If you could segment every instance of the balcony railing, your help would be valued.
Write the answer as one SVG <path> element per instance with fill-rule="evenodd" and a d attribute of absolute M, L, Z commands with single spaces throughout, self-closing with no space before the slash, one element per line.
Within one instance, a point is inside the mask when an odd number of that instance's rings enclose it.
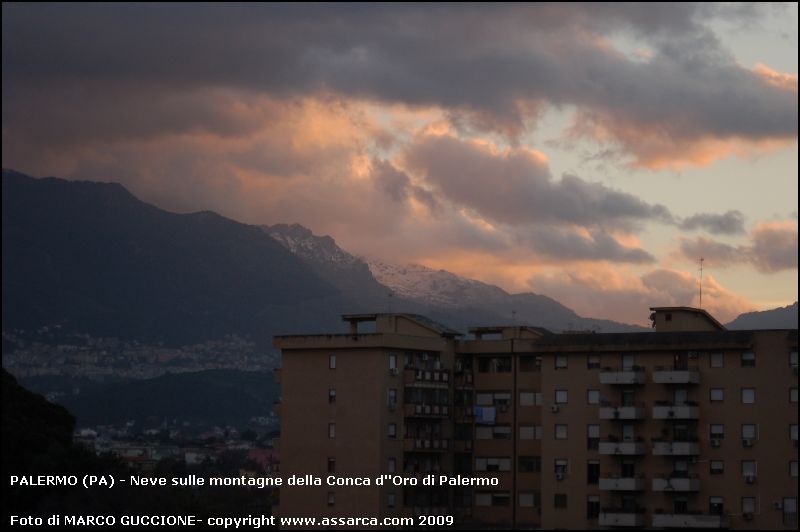
<path fill-rule="evenodd" d="M 646 410 L 643 404 L 638 405 L 627 406 L 611 405 L 605 405 L 600 407 L 599 412 L 599 418 L 603 420 L 636 420 L 645 419 L 646 415 Z"/>
<path fill-rule="evenodd" d="M 600 440 L 598 450 L 601 455 L 626 455 L 633 456 L 645 454 L 645 444 L 642 440 L 624 441 L 617 441 L 614 439 Z"/>
<path fill-rule="evenodd" d="M 645 489 L 646 481 L 644 477 L 624 477 L 608 475 L 605 475 L 599 478 L 599 489 L 603 491 L 642 491 Z"/>
<path fill-rule="evenodd" d="M 404 441 L 404 451 L 442 452 L 446 452 L 449 448 L 449 440 L 442 438 L 429 438 L 406 438 Z"/>
<path fill-rule="evenodd" d="M 657 366 L 653 372 L 653 382 L 663 384 L 695 384 L 699 383 L 700 374 L 698 367 L 685 367 L 663 366 Z"/>
<path fill-rule="evenodd" d="M 411 404 L 405 404 L 403 414 L 404 412 L 405 417 L 425 417 L 444 418 L 449 416 L 451 410 L 448 405 Z"/>
<path fill-rule="evenodd" d="M 445 369 L 433 370 L 426 370 L 410 368 L 406 368 L 404 371 L 404 381 L 408 384 L 427 384 L 439 386 L 447 386 L 450 381 L 450 371 Z"/>
<path fill-rule="evenodd" d="M 609 508 L 604 508 L 600 513 L 598 522 L 599 526 L 608 527 L 640 527 L 644 526 L 645 520 L 644 510 L 638 509 L 632 510 Z"/>
<path fill-rule="evenodd" d="M 688 512 L 686 513 L 655 513 L 652 517 L 652 528 L 727 528 L 729 524 L 728 516 Z"/>
<path fill-rule="evenodd" d="M 665 476 L 661 477 L 653 478 L 652 483 L 652 491 L 657 492 L 694 492 L 699 491 L 699 479 L 688 477 Z"/>
<path fill-rule="evenodd" d="M 654 439 L 652 443 L 653 455 L 666 456 L 690 456 L 699 454 L 699 443 L 695 441 L 690 441 L 686 440 L 682 441 L 672 441 L 658 440 Z"/>
<path fill-rule="evenodd" d="M 660 401 L 653 408 L 653 418 L 659 420 L 693 420 L 699 418 L 699 408 L 696 404 L 687 402 L 682 404 L 675 404 L 664 401 Z"/>
<path fill-rule="evenodd" d="M 629 368 L 617 368 L 605 367 L 599 372 L 600 383 L 610 385 L 623 385 L 642 384 L 646 381 L 645 368 L 637 366 L 633 366 Z"/>

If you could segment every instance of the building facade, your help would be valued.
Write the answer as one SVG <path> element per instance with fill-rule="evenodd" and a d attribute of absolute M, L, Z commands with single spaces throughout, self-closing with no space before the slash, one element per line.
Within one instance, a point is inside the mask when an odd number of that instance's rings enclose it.
<path fill-rule="evenodd" d="M 275 345 L 282 350 L 282 368 L 278 373 L 282 388 L 280 445 L 282 475 L 373 477 L 383 474 L 399 474 L 420 479 L 431 473 L 498 478 L 496 487 L 354 486 L 294 487 L 282 490 L 278 513 L 289 516 L 377 516 L 451 515 L 463 525 L 490 528 L 683 528 L 794 529 L 797 525 L 797 330 L 728 331 L 703 310 L 681 307 L 653 308 L 654 333 L 554 333 L 534 327 L 475 327 L 468 338 L 420 316 L 405 314 L 347 315 L 348 333 L 275 337 Z"/>

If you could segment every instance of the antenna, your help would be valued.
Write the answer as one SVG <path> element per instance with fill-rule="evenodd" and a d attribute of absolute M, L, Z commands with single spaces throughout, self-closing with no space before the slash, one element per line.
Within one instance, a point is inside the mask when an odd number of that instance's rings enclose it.
<path fill-rule="evenodd" d="M 393 295 L 394 295 L 393 291 L 389 291 L 387 294 L 388 300 L 388 313 L 391 314 L 392 312 L 392 307 Z"/>
<path fill-rule="evenodd" d="M 702 294 L 703 272 L 703 268 L 704 258 L 700 256 L 700 270 L 699 268 L 700 274 L 699 296 L 699 308 L 702 309 Z"/>
<path fill-rule="evenodd" d="M 516 326 L 516 316 L 517 312 L 516 310 L 512 310 L 511 312 L 512 316 L 512 325 L 515 326 Z"/>

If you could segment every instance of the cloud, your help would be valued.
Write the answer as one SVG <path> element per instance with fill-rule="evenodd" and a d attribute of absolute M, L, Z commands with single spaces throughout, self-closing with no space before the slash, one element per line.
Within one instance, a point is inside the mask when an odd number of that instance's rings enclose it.
<path fill-rule="evenodd" d="M 640 275 L 623 268 L 598 264 L 578 270 L 543 271 L 535 273 L 529 280 L 529 285 L 532 290 L 554 298 L 585 316 L 606 316 L 623 322 L 649 325 L 647 308 L 654 306 L 699 306 L 699 282 L 697 277 L 687 272 L 661 268 L 652 270 Z M 726 322 L 747 311 L 753 310 L 754 306 L 749 301 L 725 288 L 713 276 L 707 275 L 703 283 L 703 307 L 721 321 Z"/>
<path fill-rule="evenodd" d="M 226 125 L 226 117 L 194 112 L 193 94 L 199 91 L 235 91 L 264 94 L 277 99 L 336 94 L 341 98 L 444 108 L 479 129 L 516 135 L 530 127 L 545 106 L 576 109 L 575 137 L 588 137 L 631 158 L 634 165 L 656 167 L 704 164 L 726 155 L 779 147 L 797 136 L 796 80 L 762 66 L 754 71 L 737 64 L 712 33 L 710 23 L 719 17 L 757 18 L 755 10 L 738 10 L 689 5 L 632 6 L 571 4 L 463 6 L 456 10 L 439 6 L 383 5 L 365 7 L 305 5 L 180 5 L 72 6 L 7 4 L 3 6 L 3 94 L 4 132 L 32 142 L 48 134 L 45 126 L 68 127 L 54 119 L 63 118 L 99 135 L 111 127 L 113 135 L 156 134 L 175 128 L 216 128 L 223 131 L 247 126 L 243 116 Z M 608 37 L 626 34 L 652 50 L 648 60 L 632 59 L 609 44 Z M 66 92 L 51 99 L 39 91 L 53 85 Z M 120 120 L 93 122 L 91 117 L 102 117 L 104 108 Z M 29 109 L 34 115 L 12 111 L 16 108 Z M 86 112 L 90 120 L 84 124 L 80 114 Z M 26 121 L 40 126 L 26 130 Z"/>
<path fill-rule="evenodd" d="M 678 223 L 678 227 L 682 229 L 691 231 L 700 229 L 704 229 L 712 233 L 732 235 L 744 233 L 744 216 L 742 212 L 737 210 L 730 210 L 723 214 L 717 214 L 703 213 L 694 215 L 687 218 Z"/>
<path fill-rule="evenodd" d="M 784 222 L 762 222 L 749 234 L 749 244 L 732 245 L 702 237 L 694 239 L 681 239 L 680 252 L 683 257 L 694 261 L 703 256 L 709 266 L 724 268 L 736 265 L 750 265 L 762 273 L 772 273 L 785 270 L 798 269 L 798 235 L 796 222 L 788 221 Z"/>
<path fill-rule="evenodd" d="M 630 227 L 633 223 L 648 220 L 671 220 L 668 209 L 661 205 L 651 205 L 632 195 L 612 189 L 600 183 L 586 181 L 576 176 L 566 175 L 559 181 L 553 181 L 546 158 L 541 152 L 525 148 L 515 148 L 500 151 L 483 142 L 462 140 L 448 135 L 421 135 L 404 150 L 403 163 L 409 171 L 435 188 L 437 193 L 455 203 L 471 209 L 487 219 L 509 225 L 518 225 L 535 223 L 574 224 L 586 227 Z"/>

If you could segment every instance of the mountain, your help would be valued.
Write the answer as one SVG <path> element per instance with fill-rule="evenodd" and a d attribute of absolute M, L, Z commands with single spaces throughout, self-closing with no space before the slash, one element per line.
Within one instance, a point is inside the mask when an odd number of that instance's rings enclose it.
<path fill-rule="evenodd" d="M 640 331 L 646 328 L 604 320 L 584 318 L 549 297 L 531 293 L 511 294 L 496 286 L 462 277 L 444 270 L 435 270 L 419 265 L 395 265 L 372 259 L 366 261 L 339 247 L 331 237 L 314 235 L 310 230 L 298 224 L 280 224 L 271 226 L 262 226 L 263 230 L 304 261 L 308 267 L 357 303 L 365 312 L 398 311 L 421 313 L 462 331 L 477 324 L 506 324 L 512 321 L 549 328 L 554 331 L 569 330 L 598 330 L 608 332 Z"/>
<path fill-rule="evenodd" d="M 168 212 L 138 200 L 119 184 L 69 181 L 55 178 L 35 179 L 16 172 L 2 170 L 2 328 L 29 330 L 54 325 L 98 336 L 114 336 L 183 345 L 238 333 L 268 344 L 273 333 L 306 332 L 337 324 L 336 314 L 352 306 L 337 289 L 308 268 L 305 263 L 257 227 L 236 222 L 211 212 L 179 214 Z"/>
<path fill-rule="evenodd" d="M 321 278 L 339 290 L 341 294 L 347 295 L 358 302 L 360 309 L 365 312 L 372 312 L 383 309 L 387 302 L 389 290 L 375 279 L 367 263 L 339 247 L 331 236 L 315 236 L 310 229 L 298 224 L 278 224 L 270 226 L 266 225 L 260 226 L 263 231 L 276 240 L 289 251 L 301 259 L 305 265 Z"/>
<path fill-rule="evenodd" d="M 725 326 L 728 328 L 734 330 L 763 329 L 796 329 L 798 326 L 798 301 L 785 307 L 776 308 L 771 310 L 751 312 L 742 314 Z"/>
<path fill-rule="evenodd" d="M 280 396 L 279 388 L 268 371 L 253 372 L 227 369 L 170 374 L 148 379 L 119 379 L 112 382 L 96 382 L 64 376 L 28 377 L 19 380 L 30 391 L 56 393 L 56 401 L 76 416 L 78 426 L 91 426 L 109 424 L 123 424 L 132 419 L 141 427 L 157 427 L 164 421 L 188 422 L 203 426 L 246 426 L 251 417 L 270 417 L 273 401 Z M 75 394 L 75 388 L 81 393 Z"/>
<path fill-rule="evenodd" d="M 369 266 L 377 280 L 405 298 L 443 309 L 471 309 L 475 312 L 490 312 L 496 316 L 495 321 L 482 323 L 506 324 L 512 321 L 548 328 L 553 331 L 574 330 L 593 330 L 605 332 L 628 332 L 648 330 L 642 327 L 605 320 L 582 317 L 552 298 L 532 293 L 511 294 L 497 286 L 462 277 L 444 270 L 437 270 L 414 264 L 400 266 L 387 264 L 377 260 L 370 260 Z"/>

